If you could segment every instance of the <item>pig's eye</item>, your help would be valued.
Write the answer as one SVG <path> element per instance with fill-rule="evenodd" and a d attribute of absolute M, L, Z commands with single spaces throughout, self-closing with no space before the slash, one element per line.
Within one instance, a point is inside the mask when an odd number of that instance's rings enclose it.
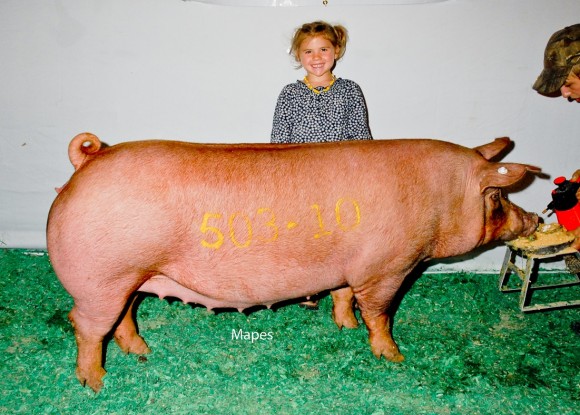
<path fill-rule="evenodd" d="M 492 207 L 492 209 L 501 209 L 502 205 L 502 197 L 503 199 L 502 193 L 500 189 L 496 189 L 489 195 L 490 199 L 490 203 Z"/>
<path fill-rule="evenodd" d="M 488 208 L 490 209 L 490 220 L 501 220 L 504 215 L 503 205 L 501 200 L 502 196 L 500 189 L 496 189 L 490 193 L 489 198 L 489 204 Z"/>

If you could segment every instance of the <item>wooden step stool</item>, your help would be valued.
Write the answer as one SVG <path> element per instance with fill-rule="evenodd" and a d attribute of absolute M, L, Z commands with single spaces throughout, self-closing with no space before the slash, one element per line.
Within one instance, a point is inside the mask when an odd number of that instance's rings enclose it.
<path fill-rule="evenodd" d="M 522 312 L 536 311 L 559 308 L 578 306 L 580 305 L 580 300 L 564 301 L 559 301 L 541 304 L 530 305 L 532 294 L 534 290 L 562 288 L 580 284 L 580 274 L 570 274 L 575 276 L 575 279 L 555 284 L 537 285 L 537 262 L 548 259 L 557 259 L 566 255 L 575 255 L 580 261 L 580 253 L 576 250 L 570 247 L 566 247 L 558 250 L 557 246 L 552 253 L 549 246 L 543 247 L 542 254 L 537 251 L 527 251 L 518 248 L 508 242 L 507 244 L 507 250 L 500 273 L 499 280 L 499 289 L 503 292 L 511 292 L 520 291 L 520 296 L 519 305 Z M 516 288 L 508 288 L 508 283 L 512 272 L 517 274 L 521 281 L 521 286 Z M 525 262 L 525 269 L 520 268 L 516 265 L 515 260 L 519 255 Z"/>

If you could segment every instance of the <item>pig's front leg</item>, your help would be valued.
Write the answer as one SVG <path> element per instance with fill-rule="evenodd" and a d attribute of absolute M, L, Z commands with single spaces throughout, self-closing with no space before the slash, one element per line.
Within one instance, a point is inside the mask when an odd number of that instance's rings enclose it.
<path fill-rule="evenodd" d="M 354 313 L 355 300 L 353 291 L 349 286 L 331 291 L 331 296 L 333 301 L 332 318 L 340 330 L 342 327 L 353 328 L 358 327 L 358 322 Z"/>
<path fill-rule="evenodd" d="M 369 340 L 373 354 L 379 359 L 382 355 L 388 360 L 394 362 L 400 362 L 404 360 L 404 356 L 401 354 L 397 345 L 392 337 L 392 329 L 391 318 L 388 313 L 390 305 L 397 291 L 383 281 L 382 287 L 376 286 L 354 293 L 363 320 L 369 332 Z"/>
<path fill-rule="evenodd" d="M 404 356 L 400 352 L 398 347 L 392 337 L 390 319 L 386 312 L 378 315 L 375 315 L 363 312 L 361 308 L 361 314 L 369 332 L 369 340 L 373 354 L 379 359 L 382 355 L 388 360 L 394 362 L 400 362 L 404 360 Z"/>

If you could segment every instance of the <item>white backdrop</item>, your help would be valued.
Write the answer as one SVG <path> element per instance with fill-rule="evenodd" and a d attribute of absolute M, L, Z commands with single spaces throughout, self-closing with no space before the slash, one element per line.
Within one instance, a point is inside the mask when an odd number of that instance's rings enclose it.
<path fill-rule="evenodd" d="M 78 132 L 91 131 L 108 143 L 153 138 L 208 142 L 268 142 L 276 97 L 284 85 L 304 76 L 287 54 L 292 32 L 300 23 L 321 19 L 345 25 L 351 34 L 346 54 L 334 73 L 359 83 L 366 97 L 372 132 L 376 139 L 423 137 L 444 139 L 468 146 L 477 146 L 499 136 L 510 136 L 517 144 L 505 160 L 539 165 L 553 177 L 570 174 L 579 167 L 580 105 L 539 96 L 530 88 L 542 68 L 543 50 L 551 33 L 580 20 L 579 0 L 458 0 L 416 5 L 355 6 L 321 5 L 298 7 L 232 7 L 177 0 L 1 0 L 0 13 L 0 247 L 45 248 L 45 222 L 57 186 L 61 186 L 74 171 L 67 157 L 67 144 Z M 551 180 L 535 180 L 528 188 L 509 197 L 527 210 L 541 212 L 550 200 Z M 444 263 L 436 266 L 486 271 L 499 269 L 504 251 L 500 246 L 457 262 Z"/>

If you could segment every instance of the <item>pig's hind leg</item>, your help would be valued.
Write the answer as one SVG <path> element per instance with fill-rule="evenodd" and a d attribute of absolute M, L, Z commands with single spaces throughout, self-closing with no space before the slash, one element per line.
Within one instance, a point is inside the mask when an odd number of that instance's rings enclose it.
<path fill-rule="evenodd" d="M 136 295 L 129 304 L 129 305 L 118 325 L 114 332 L 114 339 L 123 352 L 127 353 L 142 354 L 147 354 L 151 351 L 142 337 L 137 332 L 137 328 L 135 323 L 134 310 L 137 297 Z"/>
<path fill-rule="evenodd" d="M 75 298 L 75 304 L 69 316 L 74 328 L 78 350 L 76 376 L 83 386 L 87 385 L 97 392 L 103 387 L 102 379 L 106 372 L 103 367 L 103 343 L 106 336 L 110 334 L 118 323 L 115 333 L 116 339 L 124 351 L 132 351 L 136 348 L 142 351 L 147 347 L 143 340 L 135 340 L 136 332 L 135 324 L 132 320 L 132 304 L 128 305 L 128 301 L 132 294 L 132 288 L 124 287 L 119 284 L 114 287 L 114 292 L 102 289 L 88 290 L 89 295 L 81 298 Z"/>
<path fill-rule="evenodd" d="M 107 329 L 107 324 L 103 322 L 96 323 L 93 318 L 89 316 L 79 307 L 75 304 L 69 315 L 69 318 L 74 328 L 77 347 L 77 362 L 76 375 L 79 381 L 84 386 L 89 385 L 96 393 L 102 388 L 103 384 L 102 379 L 106 372 L 103 367 L 103 342 L 105 335 L 112 329 L 112 324 Z"/>

